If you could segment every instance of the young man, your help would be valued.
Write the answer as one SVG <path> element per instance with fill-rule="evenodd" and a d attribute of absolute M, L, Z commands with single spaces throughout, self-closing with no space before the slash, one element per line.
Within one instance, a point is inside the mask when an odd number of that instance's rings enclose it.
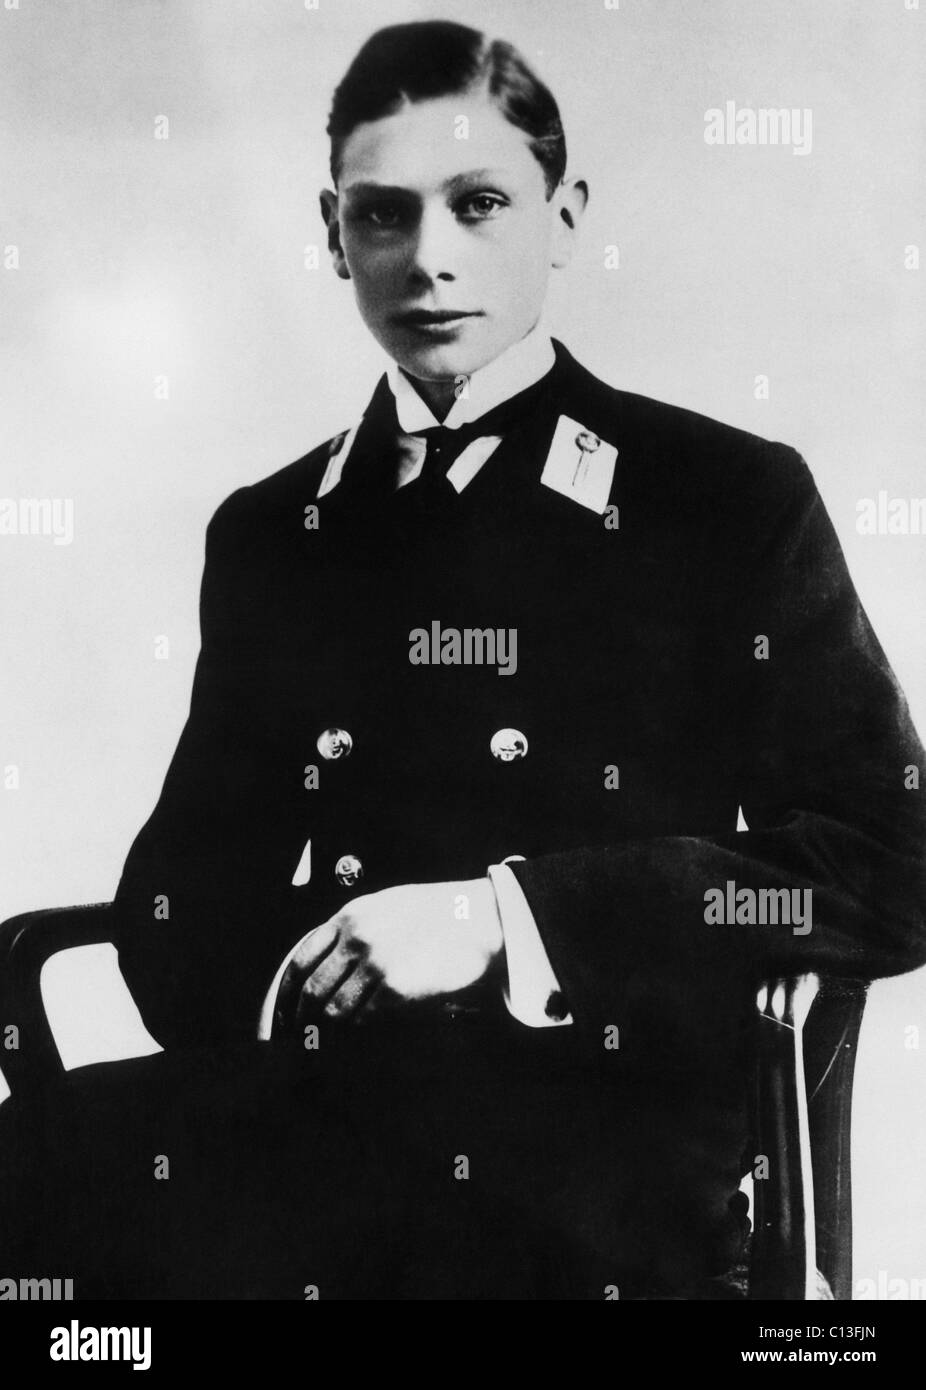
<path fill-rule="evenodd" d="M 133 1196 L 142 1257 L 157 1251 L 161 1296 L 300 1296 L 308 1283 L 327 1297 L 599 1298 L 615 1283 L 624 1297 L 704 1297 L 742 1250 L 750 998 L 766 973 L 817 970 L 866 978 L 906 970 L 925 960 L 923 802 L 904 783 L 923 755 L 902 696 L 862 609 L 809 471 L 795 452 L 690 413 L 614 390 L 587 373 L 541 326 L 548 275 L 568 262 L 587 195 L 583 181 L 565 178 L 565 143 L 554 99 L 511 48 L 454 23 L 419 23 L 381 30 L 361 50 L 336 93 L 331 119 L 333 189 L 321 195 L 332 260 L 392 363 L 356 427 L 222 504 L 208 529 L 201 646 L 189 720 L 154 813 L 131 850 L 119 889 L 121 968 L 165 1057 L 108 1069 L 105 1103 L 88 1082 L 81 1093 L 91 1115 L 122 1113 L 118 1089 L 149 1097 L 132 1130 L 182 1160 L 184 1192 Z M 197 1255 L 195 1278 L 175 1270 L 164 1212 Z M 795 910 L 758 926 L 747 905 L 762 895 Z M 138 1171 L 151 1157 L 136 1136 Z"/>

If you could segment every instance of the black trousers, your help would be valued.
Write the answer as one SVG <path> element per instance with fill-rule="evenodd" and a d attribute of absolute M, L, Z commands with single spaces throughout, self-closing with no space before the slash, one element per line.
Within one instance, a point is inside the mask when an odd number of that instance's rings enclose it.
<path fill-rule="evenodd" d="M 582 1064 L 560 1030 L 480 1030 L 443 1021 L 439 1026 L 329 1030 L 317 1052 L 265 1044 L 173 1052 L 74 1070 L 42 1097 L 0 1105 L 0 1223 L 7 1276 L 74 1278 L 75 1298 L 238 1299 L 420 1299 L 603 1299 L 615 1285 L 621 1298 L 734 1296 L 720 1277 L 740 1256 L 748 1230 L 744 1198 L 737 1192 L 744 1135 L 741 1106 L 685 1078 L 621 1085 Z"/>

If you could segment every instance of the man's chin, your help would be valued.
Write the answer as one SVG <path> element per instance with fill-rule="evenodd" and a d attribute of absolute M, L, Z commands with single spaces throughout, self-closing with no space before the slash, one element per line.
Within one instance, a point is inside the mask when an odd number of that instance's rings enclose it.
<path fill-rule="evenodd" d="M 434 347 L 430 349 L 412 353 L 393 354 L 401 368 L 409 375 L 425 381 L 454 381 L 460 377 L 468 377 L 492 359 L 491 355 L 482 356 L 471 352 L 463 352 Z"/>
<path fill-rule="evenodd" d="M 454 381 L 460 377 L 468 377 L 496 358 L 504 347 L 488 343 L 479 344 L 454 341 L 455 342 L 411 345 L 407 342 L 385 344 L 388 353 L 408 375 L 427 381 Z"/>

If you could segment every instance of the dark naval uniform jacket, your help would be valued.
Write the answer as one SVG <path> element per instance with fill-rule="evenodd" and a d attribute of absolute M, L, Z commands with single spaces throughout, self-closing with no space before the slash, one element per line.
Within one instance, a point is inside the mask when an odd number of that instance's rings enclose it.
<path fill-rule="evenodd" d="M 478 1116 L 488 1134 L 517 1115 L 539 1151 L 551 1140 L 564 1169 L 594 1148 L 603 1116 L 623 1133 L 624 1161 L 609 1170 L 625 1204 L 644 1201 L 648 1175 L 661 1171 L 660 1210 L 696 1244 L 704 1232 L 684 1204 L 706 1151 L 714 1174 L 699 1198 L 717 1215 L 740 1181 L 751 995 L 767 972 L 813 970 L 863 978 L 902 972 L 926 961 L 924 804 L 912 772 L 924 759 L 905 701 L 851 582 L 839 544 L 807 466 L 793 449 L 603 384 L 557 343 L 553 370 L 512 404 L 501 443 L 463 492 L 418 484 L 394 490 L 394 406 L 384 377 L 375 391 L 336 487 L 317 496 L 339 438 L 224 501 L 208 527 L 201 605 L 202 644 L 188 719 L 154 812 L 131 849 L 118 891 L 120 965 L 151 1033 L 167 1047 L 216 1047 L 254 1039 L 262 1001 L 279 963 L 297 940 L 356 896 L 396 884 L 476 878 L 509 856 L 574 1021 L 563 1029 L 525 1029 L 486 993 L 482 1007 L 442 1016 L 421 1010 L 371 1049 L 369 1028 L 351 1066 L 377 1065 L 379 1080 L 427 1060 L 437 1077 L 451 1053 L 456 1077 L 490 1060 L 494 1089 Z M 516 629 L 517 667 L 409 661 L 412 632 Z M 731 906 L 762 890 L 810 891 L 810 926 L 711 916 L 709 894 Z M 608 457 L 612 471 L 593 506 L 549 482 L 548 460 L 574 433 L 576 470 Z M 529 1073 L 541 1094 L 585 1098 L 570 1141 L 552 1101 L 520 1111 L 520 1080 Z M 318 742 L 329 729 L 349 734 L 350 755 L 324 758 Z M 497 757 L 499 732 L 515 731 L 518 757 Z M 309 881 L 291 882 L 311 841 Z M 576 1230 L 598 1229 L 574 1204 Z"/>

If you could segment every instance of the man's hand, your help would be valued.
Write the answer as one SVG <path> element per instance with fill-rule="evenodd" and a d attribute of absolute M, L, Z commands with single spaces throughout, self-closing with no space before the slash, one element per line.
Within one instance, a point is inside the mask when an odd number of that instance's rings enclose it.
<path fill-rule="evenodd" d="M 275 1004 L 274 1032 L 289 1032 L 324 1015 L 338 1019 L 354 1016 L 358 1019 L 414 1002 L 450 996 L 480 981 L 502 954 L 504 942 L 493 888 L 488 878 L 454 882 L 397 886 L 352 900 L 344 909 L 303 938 L 284 973 Z"/>

